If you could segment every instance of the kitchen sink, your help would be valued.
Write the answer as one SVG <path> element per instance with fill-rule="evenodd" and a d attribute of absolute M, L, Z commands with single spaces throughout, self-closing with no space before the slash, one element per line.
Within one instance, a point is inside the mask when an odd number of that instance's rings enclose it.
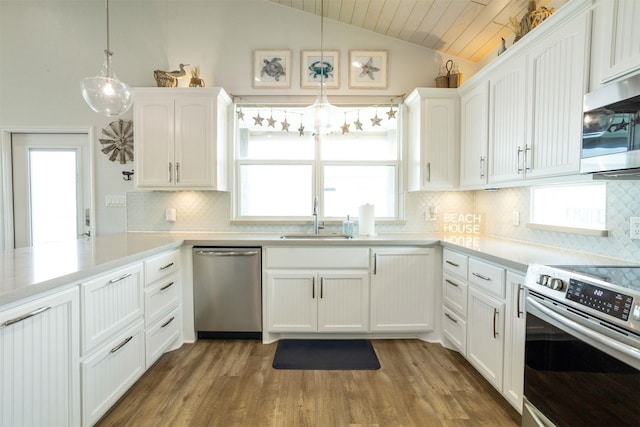
<path fill-rule="evenodd" d="M 281 236 L 282 239 L 350 239 L 353 237 L 347 234 L 337 233 L 326 233 L 322 234 L 304 233 L 293 233 L 291 234 L 286 234 Z"/>

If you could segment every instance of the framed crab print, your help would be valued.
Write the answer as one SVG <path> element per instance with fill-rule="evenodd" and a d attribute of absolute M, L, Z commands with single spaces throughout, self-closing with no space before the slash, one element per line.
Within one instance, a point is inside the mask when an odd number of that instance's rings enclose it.
<path fill-rule="evenodd" d="M 387 51 L 360 51 L 355 50 L 350 51 L 349 66 L 349 88 L 372 88 L 385 89 L 387 86 Z"/>
<path fill-rule="evenodd" d="M 331 50 L 327 51 L 311 50 L 303 50 L 301 53 L 301 88 L 316 88 L 320 82 L 322 77 L 326 88 L 339 88 L 339 51 Z"/>
<path fill-rule="evenodd" d="M 254 50 L 254 57 L 253 87 L 258 88 L 287 88 L 291 86 L 291 50 Z"/>

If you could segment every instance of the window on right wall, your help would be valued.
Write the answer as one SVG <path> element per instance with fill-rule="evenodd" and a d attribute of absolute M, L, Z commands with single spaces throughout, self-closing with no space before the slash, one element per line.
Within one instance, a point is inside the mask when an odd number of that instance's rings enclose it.
<path fill-rule="evenodd" d="M 606 223 L 606 183 L 601 183 L 591 183 L 567 185 L 559 185 L 535 187 L 531 187 L 531 198 L 530 227 L 550 230 L 572 232 L 583 234 L 607 236 Z"/>

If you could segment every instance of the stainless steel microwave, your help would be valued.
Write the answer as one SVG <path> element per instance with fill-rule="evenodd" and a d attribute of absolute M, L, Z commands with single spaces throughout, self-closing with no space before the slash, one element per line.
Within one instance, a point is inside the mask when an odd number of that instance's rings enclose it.
<path fill-rule="evenodd" d="M 584 100 L 584 112 L 583 133 L 581 157 L 581 173 L 597 173 L 612 177 L 631 177 L 640 178 L 640 74 L 623 80 L 609 83 L 594 91 L 585 95 Z"/>

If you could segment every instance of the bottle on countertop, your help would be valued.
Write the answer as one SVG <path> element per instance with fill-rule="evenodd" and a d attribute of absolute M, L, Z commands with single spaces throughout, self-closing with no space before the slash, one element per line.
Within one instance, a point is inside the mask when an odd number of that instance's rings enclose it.
<path fill-rule="evenodd" d="M 350 220 L 350 216 L 348 215 L 346 220 L 342 222 L 342 228 L 343 234 L 347 235 L 348 236 L 353 236 L 354 230 L 354 222 Z"/>

